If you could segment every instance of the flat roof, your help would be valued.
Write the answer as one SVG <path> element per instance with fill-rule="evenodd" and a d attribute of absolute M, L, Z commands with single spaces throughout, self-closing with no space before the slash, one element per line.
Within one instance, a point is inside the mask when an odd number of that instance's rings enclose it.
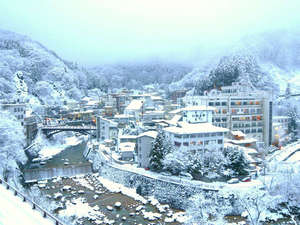
<path fill-rule="evenodd" d="M 149 131 L 142 133 L 139 135 L 138 134 L 138 138 L 141 137 L 146 136 L 151 137 L 155 139 L 157 136 L 158 132 L 156 131 Z"/>
<path fill-rule="evenodd" d="M 227 132 L 229 131 L 227 128 L 217 127 L 209 123 L 203 123 L 191 124 L 183 122 L 179 122 L 178 125 L 179 126 L 173 126 L 164 128 L 164 130 L 171 133 L 182 134 L 204 133 L 225 132 Z"/>
<path fill-rule="evenodd" d="M 127 106 L 125 110 L 137 110 L 141 109 L 141 108 L 143 105 L 143 100 L 135 99 L 133 100 L 132 100 L 128 106 Z"/>

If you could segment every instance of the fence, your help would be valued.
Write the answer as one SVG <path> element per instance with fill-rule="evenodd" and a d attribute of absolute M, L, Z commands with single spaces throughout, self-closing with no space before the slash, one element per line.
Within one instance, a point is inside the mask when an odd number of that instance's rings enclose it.
<path fill-rule="evenodd" d="M 5 188 L 8 190 L 12 190 L 15 196 L 18 196 L 22 198 L 23 200 L 23 202 L 27 202 L 32 205 L 32 209 L 35 210 L 39 210 L 42 214 L 44 218 L 49 218 L 55 222 L 55 225 L 65 225 L 65 223 L 64 223 L 54 216 L 49 212 L 45 210 L 39 205 L 27 197 L 22 193 L 17 190 L 17 189 L 13 187 L 9 184 L 0 178 L 0 184 L 2 184 L 7 187 Z"/>

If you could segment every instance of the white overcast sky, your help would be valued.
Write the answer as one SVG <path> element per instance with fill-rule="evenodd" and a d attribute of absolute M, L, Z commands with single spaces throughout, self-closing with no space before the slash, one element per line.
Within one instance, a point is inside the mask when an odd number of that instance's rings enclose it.
<path fill-rule="evenodd" d="M 243 36 L 278 29 L 300 29 L 300 0 L 199 0 L 183 0 L 179 1 L 173 0 L 0 0 L 0 29 L 4 29 L 27 35 L 40 42 L 66 59 L 89 65 L 93 64 L 141 59 L 158 58 L 171 58 L 178 61 L 193 60 L 200 52 L 211 51 L 215 49 L 221 49 L 235 43 Z"/>

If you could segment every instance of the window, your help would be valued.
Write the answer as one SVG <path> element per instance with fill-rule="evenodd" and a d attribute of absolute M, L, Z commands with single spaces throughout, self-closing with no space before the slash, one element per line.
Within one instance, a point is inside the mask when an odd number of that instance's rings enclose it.
<path fill-rule="evenodd" d="M 189 143 L 187 142 L 183 142 L 183 146 L 189 146 Z"/>
<path fill-rule="evenodd" d="M 176 138 L 181 138 L 183 136 L 176 134 L 173 136 Z"/>
<path fill-rule="evenodd" d="M 223 140 L 222 139 L 218 139 L 218 144 L 223 144 Z"/>
<path fill-rule="evenodd" d="M 231 102 L 232 107 L 234 104 L 235 106 L 235 102 Z"/>
<path fill-rule="evenodd" d="M 175 140 L 174 144 L 175 146 L 180 147 L 181 145 L 181 143 L 180 142 L 176 142 Z"/>
<path fill-rule="evenodd" d="M 204 145 L 208 145 L 209 143 L 208 139 L 207 141 L 204 142 Z"/>
<path fill-rule="evenodd" d="M 222 102 L 222 106 L 226 106 L 228 104 L 226 102 Z"/>
<path fill-rule="evenodd" d="M 220 102 L 216 102 L 215 104 L 216 106 L 220 106 Z"/>
<path fill-rule="evenodd" d="M 199 134 L 196 136 L 202 138 L 204 136 L 201 134 Z"/>
<path fill-rule="evenodd" d="M 190 144 L 191 145 L 196 145 L 196 142 L 195 141 L 191 141 Z"/>
<path fill-rule="evenodd" d="M 223 114 L 226 114 L 227 112 L 226 108 L 225 110 L 224 108 L 222 111 Z"/>
<path fill-rule="evenodd" d="M 209 102 L 209 106 L 214 106 L 214 103 L 213 102 Z"/>
<path fill-rule="evenodd" d="M 203 145 L 203 141 L 199 141 L 198 144 L 199 145 Z"/>
<path fill-rule="evenodd" d="M 212 137 L 216 136 L 216 133 L 211 133 L 211 137 Z"/>

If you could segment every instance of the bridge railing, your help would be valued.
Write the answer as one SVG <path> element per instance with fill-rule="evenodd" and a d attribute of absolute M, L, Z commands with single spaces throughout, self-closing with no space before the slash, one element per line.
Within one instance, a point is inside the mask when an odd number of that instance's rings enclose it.
<path fill-rule="evenodd" d="M 39 205 L 29 198 L 12 186 L 6 182 L 2 179 L 0 177 L 0 184 L 2 184 L 7 187 L 6 188 L 7 190 L 11 190 L 14 194 L 16 196 L 18 196 L 22 198 L 23 202 L 27 202 L 32 205 L 32 209 L 35 210 L 39 210 L 42 214 L 44 218 L 48 218 L 47 217 L 54 221 L 55 225 L 67 225 L 61 221 L 57 218 L 51 214 L 51 213 L 44 209 Z"/>

